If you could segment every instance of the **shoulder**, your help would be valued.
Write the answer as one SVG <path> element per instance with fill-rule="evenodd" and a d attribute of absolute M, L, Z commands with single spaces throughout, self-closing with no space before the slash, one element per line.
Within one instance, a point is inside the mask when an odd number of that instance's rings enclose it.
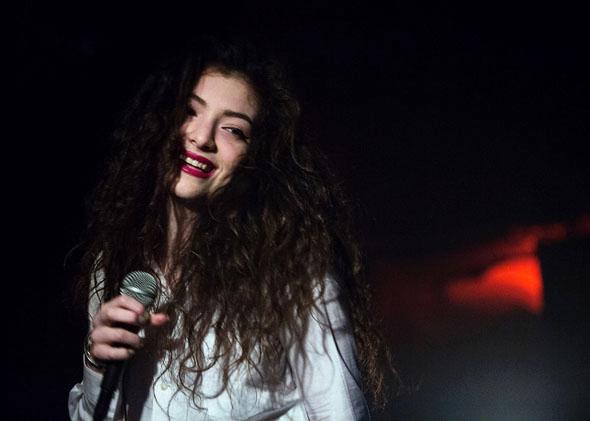
<path fill-rule="evenodd" d="M 315 304 L 312 310 L 312 320 L 321 326 L 328 329 L 340 329 L 348 327 L 349 323 L 349 319 L 344 304 L 345 300 L 344 291 L 341 283 L 341 279 L 334 272 L 328 272 L 323 279 L 314 286 L 314 294 Z"/>

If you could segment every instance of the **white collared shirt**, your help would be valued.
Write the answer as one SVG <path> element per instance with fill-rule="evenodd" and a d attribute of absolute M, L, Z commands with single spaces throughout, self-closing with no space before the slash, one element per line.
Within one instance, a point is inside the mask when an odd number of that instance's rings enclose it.
<path fill-rule="evenodd" d="M 260 382 L 258 374 L 249 372 L 245 365 L 231 373 L 227 388 L 219 395 L 221 369 L 218 363 L 204 373 L 199 389 L 205 397 L 197 407 L 191 400 L 190 393 L 178 390 L 168 371 L 162 375 L 164 362 L 150 359 L 150 353 L 139 351 L 128 364 L 119 388 L 112 400 L 107 419 L 116 420 L 164 421 L 229 420 L 360 420 L 369 419 L 369 411 L 359 385 L 360 378 L 357 367 L 353 334 L 346 315 L 338 298 L 338 288 L 335 280 L 328 275 L 323 298 L 317 310 L 312 312 L 302 349 L 293 347 L 287 350 L 281 363 L 282 383 L 271 390 Z M 75 385 L 70 392 L 68 404 L 71 420 L 91 420 L 100 391 L 101 374 L 85 366 L 82 382 Z M 204 349 L 213 349 L 215 335 L 211 332 L 205 340 Z M 98 310 L 98 300 L 95 296 L 90 303 L 90 315 Z"/>

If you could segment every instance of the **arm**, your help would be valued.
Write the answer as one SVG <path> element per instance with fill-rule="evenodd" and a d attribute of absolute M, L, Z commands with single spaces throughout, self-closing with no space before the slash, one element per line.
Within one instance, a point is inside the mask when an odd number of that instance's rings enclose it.
<path fill-rule="evenodd" d="M 68 409 L 71 420 L 75 421 L 78 420 L 83 421 L 92 420 L 95 407 L 99 397 L 103 374 L 89 365 L 84 356 L 83 361 L 83 380 L 72 388 L 69 394 L 68 405 Z M 93 282 L 90 288 L 91 293 L 89 299 L 88 315 L 89 323 L 89 335 L 93 325 L 93 319 L 98 312 L 100 307 L 100 300 L 99 295 L 96 291 L 95 285 L 101 281 L 96 279 L 101 277 L 100 272 L 97 276 L 93 277 Z M 121 419 L 120 415 L 115 417 L 115 414 L 120 414 L 120 400 L 119 391 L 115 391 L 107 416 L 108 420 Z"/>
<path fill-rule="evenodd" d="M 328 276 L 323 298 L 318 299 L 318 308 L 311 313 L 308 320 L 308 328 L 301 345 L 294 342 L 289 348 L 289 362 L 298 388 L 301 392 L 305 410 L 310 420 L 360 420 L 369 419 L 369 411 L 360 386 L 360 377 L 356 361 L 356 347 L 349 320 L 340 302 L 338 287 L 335 280 Z"/>
<path fill-rule="evenodd" d="M 128 359 L 142 346 L 142 342 L 138 334 L 138 330 L 143 327 L 164 325 L 168 319 L 165 314 L 159 313 L 149 315 L 145 310 L 144 306 L 129 296 L 120 295 L 101 305 L 99 295 L 94 286 L 99 282 L 96 278 L 101 276 L 99 272 L 90 288 L 91 293 L 89 301 L 89 335 L 93 343 L 89 350 L 90 355 L 93 359 L 105 361 L 123 361 Z M 84 357 L 84 374 L 82 382 L 74 386 L 70 392 L 68 403 L 69 414 L 72 420 L 91 420 L 100 395 L 100 389 L 103 378 L 103 373 L 90 365 Z M 106 416 L 106 420 L 116 420 L 122 418 L 120 391 L 116 390 L 112 398 Z"/>
<path fill-rule="evenodd" d="M 75 385 L 71 390 L 69 394 L 68 405 L 68 409 L 71 420 L 75 421 L 77 420 L 84 421 L 93 419 L 94 409 L 98 400 L 100 392 L 100 387 L 102 380 L 102 374 L 89 367 L 84 360 L 83 377 L 82 382 Z M 106 418 L 108 420 L 117 420 L 122 419 L 119 390 L 117 390 L 114 395 Z"/>

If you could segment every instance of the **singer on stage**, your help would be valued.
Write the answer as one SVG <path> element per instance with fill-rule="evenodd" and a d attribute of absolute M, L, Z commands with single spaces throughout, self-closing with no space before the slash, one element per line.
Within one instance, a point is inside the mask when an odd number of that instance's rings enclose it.
<path fill-rule="evenodd" d="M 92 197 L 79 290 L 89 303 L 89 332 L 85 347 L 83 380 L 70 390 L 69 411 L 72 420 L 92 420 L 105 371 L 118 364 L 122 367 L 116 389 L 110 398 L 106 420 L 346 420 L 369 419 L 369 403 L 382 395 L 384 361 L 388 359 L 369 309 L 368 288 L 362 282 L 359 248 L 353 237 L 346 202 L 321 155 L 303 138 L 299 123 L 300 108 L 280 64 L 247 45 L 208 41 L 196 43 L 153 73 L 131 101 L 114 136 L 116 146 L 105 175 Z M 159 292 L 153 304 L 147 308 L 120 290 L 123 279 L 132 271 L 146 271 L 157 279 Z"/>

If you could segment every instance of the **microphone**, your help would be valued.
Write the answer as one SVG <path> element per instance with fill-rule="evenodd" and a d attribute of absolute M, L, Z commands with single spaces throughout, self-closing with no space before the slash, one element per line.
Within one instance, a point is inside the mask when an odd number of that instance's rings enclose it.
<path fill-rule="evenodd" d="M 124 278 L 121 285 L 120 294 L 129 296 L 135 299 L 146 307 L 150 306 L 154 301 L 159 291 L 158 282 L 154 276 L 144 271 L 134 271 L 127 274 Z M 93 421 L 100 421 L 104 420 L 111 402 L 113 394 L 117 387 L 126 360 L 109 362 L 103 376 L 100 394 L 94 412 Z"/>

